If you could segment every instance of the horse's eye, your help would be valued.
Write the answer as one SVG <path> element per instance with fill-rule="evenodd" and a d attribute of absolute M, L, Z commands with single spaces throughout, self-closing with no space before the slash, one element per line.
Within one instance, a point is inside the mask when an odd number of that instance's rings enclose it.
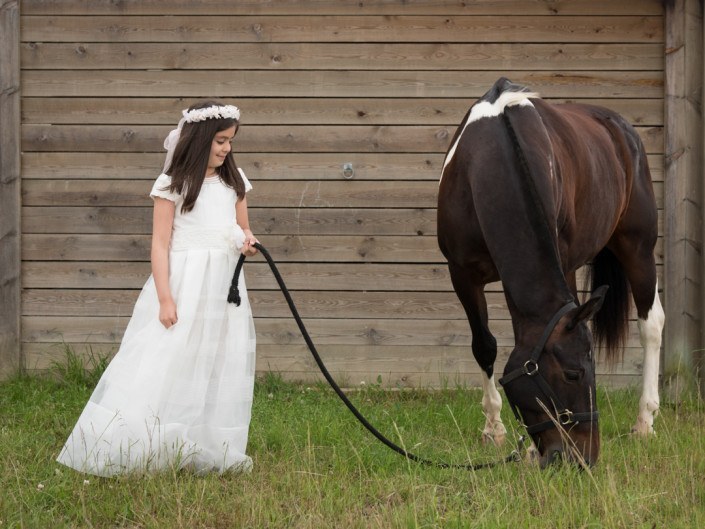
<path fill-rule="evenodd" d="M 565 370 L 564 372 L 566 379 L 570 380 L 571 381 L 577 381 L 580 379 L 581 373 L 580 371 L 574 370 Z"/>

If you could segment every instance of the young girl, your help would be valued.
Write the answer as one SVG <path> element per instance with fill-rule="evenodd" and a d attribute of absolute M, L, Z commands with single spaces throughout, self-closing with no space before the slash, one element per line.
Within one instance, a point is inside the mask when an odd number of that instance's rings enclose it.
<path fill-rule="evenodd" d="M 227 294 L 237 260 L 236 249 L 247 255 L 255 254 L 255 238 L 249 228 L 246 194 L 252 186 L 234 161 L 230 145 L 238 130 L 240 113 L 237 107 L 208 101 L 190 107 L 165 142 L 168 153 L 164 173 L 159 176 L 149 195 L 155 200 L 151 256 L 152 274 L 141 291 L 119 350 L 104 373 L 59 456 L 58 461 L 79 471 L 105 476 L 136 470 L 147 471 L 178 467 L 200 472 L 251 469 L 251 459 L 245 454 L 252 402 L 255 366 L 255 330 L 242 276 L 239 283 L 242 302 L 240 306 L 227 303 Z"/>

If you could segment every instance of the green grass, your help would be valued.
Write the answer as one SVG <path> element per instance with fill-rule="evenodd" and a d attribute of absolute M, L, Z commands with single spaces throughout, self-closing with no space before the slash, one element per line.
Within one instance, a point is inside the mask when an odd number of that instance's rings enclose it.
<path fill-rule="evenodd" d="M 388 450 L 361 427 L 328 387 L 290 384 L 270 374 L 257 382 L 249 448 L 255 464 L 252 474 L 197 477 L 186 472 L 167 471 L 162 474 L 105 478 L 81 475 L 53 461 L 82 409 L 105 363 L 98 358 L 86 365 L 68 351 L 68 362 L 55 368 L 52 376 L 19 376 L 0 385 L 0 528 L 217 528 L 274 527 L 318 528 L 517 527 L 705 527 L 705 405 L 697 398 L 674 407 L 664 406 L 656 422 L 658 436 L 645 440 L 629 436 L 639 398 L 636 390 L 600 391 L 602 454 L 597 466 L 588 472 L 562 466 L 543 472 L 533 465 L 513 464 L 475 472 L 430 468 L 411 463 Z M 479 441 L 483 421 L 479 391 L 459 387 L 435 391 L 385 391 L 375 386 L 353 393 L 351 399 L 377 426 L 408 449 L 425 457 L 461 462 L 469 456 L 477 462 L 505 456 L 511 448 L 482 447 Z M 511 413 L 504 413 L 505 424 L 515 429 Z"/>

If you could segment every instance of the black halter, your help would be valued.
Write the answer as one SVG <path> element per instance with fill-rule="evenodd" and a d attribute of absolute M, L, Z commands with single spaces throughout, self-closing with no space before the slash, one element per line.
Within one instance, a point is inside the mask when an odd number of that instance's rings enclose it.
<path fill-rule="evenodd" d="M 565 427 L 583 422 L 596 422 L 598 418 L 598 411 L 574 413 L 563 405 L 561 401 L 544 378 L 539 372 L 538 361 L 545 347 L 547 340 L 560 319 L 569 311 L 577 306 L 572 300 L 557 311 L 544 330 L 539 342 L 533 349 L 529 360 L 525 362 L 523 366 L 512 371 L 500 379 L 499 383 L 505 388 L 511 382 L 524 375 L 532 379 L 557 410 L 556 417 L 540 423 L 528 426 L 524 423 L 516 403 L 506 394 L 512 410 L 519 423 L 524 425 L 528 434 L 532 435 L 557 426 Z M 548 403 L 546 404 L 548 410 Z"/>

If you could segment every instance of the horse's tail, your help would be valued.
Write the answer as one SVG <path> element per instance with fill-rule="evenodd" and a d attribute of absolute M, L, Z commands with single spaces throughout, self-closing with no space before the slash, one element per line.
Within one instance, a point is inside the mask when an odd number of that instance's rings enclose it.
<path fill-rule="evenodd" d="M 595 315 L 593 319 L 593 329 L 596 343 L 604 349 L 608 363 L 612 364 L 623 357 L 623 348 L 628 332 L 628 322 L 630 309 L 629 284 L 621 264 L 609 249 L 603 248 L 593 259 L 590 272 L 592 292 L 601 285 L 609 285 L 602 307 Z"/>

